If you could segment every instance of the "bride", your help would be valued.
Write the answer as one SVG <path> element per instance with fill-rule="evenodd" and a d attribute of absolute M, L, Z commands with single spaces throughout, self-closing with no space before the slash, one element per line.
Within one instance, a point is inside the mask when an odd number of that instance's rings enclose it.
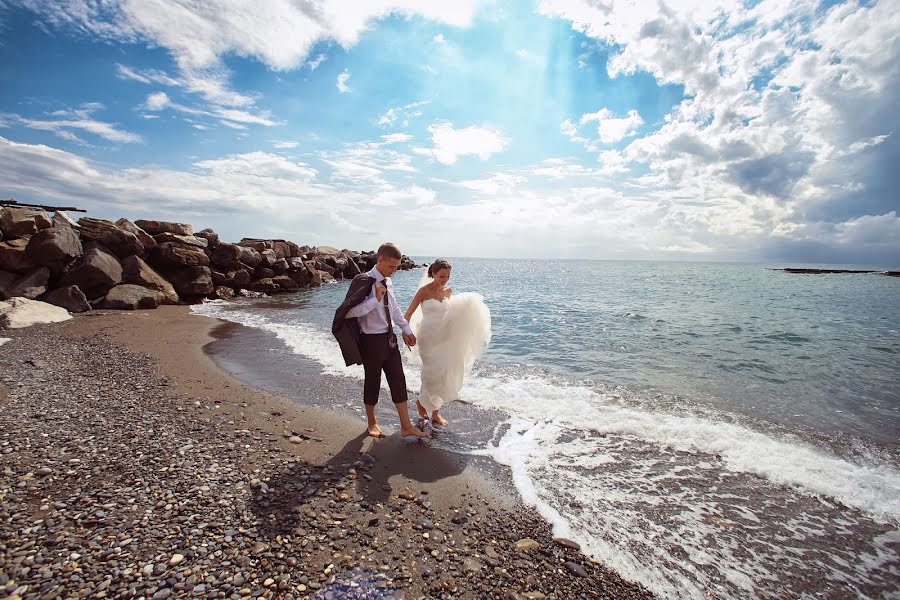
<path fill-rule="evenodd" d="M 418 342 L 411 350 L 414 358 L 421 362 L 421 388 L 417 405 L 421 417 L 428 418 L 430 412 L 433 425 L 444 426 L 449 423 L 438 413 L 443 403 L 457 400 L 464 378 L 491 338 L 491 317 L 481 295 L 476 293 L 462 293 L 454 296 L 451 289 L 447 287 L 451 272 L 451 265 L 446 259 L 437 259 L 429 267 L 414 298 L 405 314 Z"/>

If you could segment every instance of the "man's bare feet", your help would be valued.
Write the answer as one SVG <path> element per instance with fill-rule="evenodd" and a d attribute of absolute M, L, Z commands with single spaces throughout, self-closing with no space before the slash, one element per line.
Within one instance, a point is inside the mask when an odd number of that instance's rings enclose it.
<path fill-rule="evenodd" d="M 432 420 L 433 424 L 442 427 L 448 426 L 449 422 L 445 419 L 435 410 L 432 414 Z"/>
<path fill-rule="evenodd" d="M 379 426 L 377 425 L 372 425 L 368 427 L 368 435 L 377 438 L 381 438 L 385 437 Z"/>
<path fill-rule="evenodd" d="M 428 413 L 424 406 L 417 400 L 417 408 L 419 416 L 423 418 L 428 418 Z"/>
<path fill-rule="evenodd" d="M 426 432 L 420 430 L 414 427 L 407 428 L 401 428 L 400 433 L 401 437 L 409 437 L 414 436 L 418 438 L 427 438 L 430 434 Z"/>

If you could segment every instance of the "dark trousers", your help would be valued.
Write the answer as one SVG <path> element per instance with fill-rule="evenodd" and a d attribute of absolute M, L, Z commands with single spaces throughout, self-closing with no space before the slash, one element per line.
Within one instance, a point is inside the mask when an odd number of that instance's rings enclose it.
<path fill-rule="evenodd" d="M 360 334 L 360 346 L 363 362 L 365 378 L 364 383 L 364 403 L 368 405 L 376 405 L 379 398 L 382 371 L 384 371 L 390 389 L 392 401 L 396 404 L 407 402 L 408 398 L 405 375 L 403 369 L 399 347 L 390 348 L 388 335 L 395 335 L 391 332 L 379 334 Z"/>

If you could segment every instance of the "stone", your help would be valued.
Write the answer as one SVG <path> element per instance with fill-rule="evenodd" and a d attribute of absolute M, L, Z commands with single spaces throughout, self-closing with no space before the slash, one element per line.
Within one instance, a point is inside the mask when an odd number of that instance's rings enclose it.
<path fill-rule="evenodd" d="M 204 249 L 208 247 L 209 243 L 206 239 L 201 237 L 180 235 L 168 232 L 165 232 L 152 237 L 158 243 L 170 242 L 179 243 Z"/>
<path fill-rule="evenodd" d="M 91 307 L 84 293 L 79 289 L 77 285 L 69 285 L 51 291 L 44 295 L 42 301 L 64 308 L 70 312 L 74 313 L 78 313 L 90 311 Z"/>
<path fill-rule="evenodd" d="M 111 289 L 100 304 L 100 308 L 122 310 L 153 309 L 157 308 L 165 299 L 162 292 L 133 284 L 120 284 Z"/>
<path fill-rule="evenodd" d="M 514 543 L 514 549 L 521 551 L 531 551 L 540 548 L 540 544 L 536 541 L 530 538 L 523 538 Z"/>
<path fill-rule="evenodd" d="M 209 258 L 203 249 L 193 246 L 184 245 L 180 243 L 164 242 L 151 249 L 148 255 L 148 262 L 154 266 L 167 267 L 171 267 L 188 266 L 192 267 L 201 266 L 205 267 L 209 265 Z"/>
<path fill-rule="evenodd" d="M 46 265 L 61 261 L 66 261 L 82 256 L 83 248 L 78 232 L 72 227 L 66 225 L 47 228 L 40 231 L 31 237 L 26 248 L 26 254 L 35 264 Z"/>
<path fill-rule="evenodd" d="M 64 321 L 72 318 L 68 311 L 63 308 L 44 302 L 23 298 L 13 298 L 7 301 L 0 301 L 0 329 L 24 328 L 39 323 L 51 323 Z"/>
<path fill-rule="evenodd" d="M 38 231 L 52 226 L 52 221 L 43 209 L 22 208 L 14 207 L 0 208 L 0 229 L 5 239 L 20 238 L 32 235 Z"/>
<path fill-rule="evenodd" d="M 268 267 L 272 267 L 279 260 L 274 250 L 266 249 L 262 251 L 261 250 L 260 254 L 262 258 L 262 263 Z"/>
<path fill-rule="evenodd" d="M 226 272 L 222 284 L 223 285 L 236 290 L 247 286 L 252 279 L 250 272 L 244 269 L 238 269 L 238 270 Z"/>
<path fill-rule="evenodd" d="M 144 261 L 140 258 L 136 256 L 131 256 L 122 260 L 122 267 L 123 271 L 122 280 L 125 283 L 138 285 L 163 293 L 163 304 L 177 304 L 179 301 L 179 297 L 171 283 L 165 279 Z"/>
<path fill-rule="evenodd" d="M 14 273 L 7 271 L 0 271 L 0 300 L 4 300 L 10 297 L 8 290 L 12 288 L 15 282 L 20 278 L 19 274 Z"/>
<path fill-rule="evenodd" d="M 181 298 L 194 298 L 206 296 L 214 292 L 215 288 L 212 279 L 211 270 L 205 266 L 191 266 L 167 272 L 166 277 Z"/>
<path fill-rule="evenodd" d="M 210 228 L 206 228 L 195 234 L 196 237 L 199 237 L 207 240 L 209 248 L 215 248 L 220 242 L 219 235 L 215 231 Z"/>
<path fill-rule="evenodd" d="M 144 230 L 129 220 L 124 218 L 120 218 L 115 223 L 119 228 L 135 235 L 141 242 L 144 246 L 145 250 L 149 249 L 157 244 L 156 240 Z"/>
<path fill-rule="evenodd" d="M 271 279 L 275 277 L 275 274 L 273 270 L 268 268 L 261 265 L 255 271 L 255 279 Z"/>
<path fill-rule="evenodd" d="M 242 252 L 241 247 L 235 244 L 221 243 L 216 246 L 210 257 L 210 261 L 212 266 L 227 270 L 233 270 L 241 267 L 241 260 Z"/>
<path fill-rule="evenodd" d="M 235 292 L 233 288 L 224 286 L 219 286 L 215 288 L 214 294 L 213 294 L 215 298 L 224 300 L 233 299 L 235 296 Z"/>
<path fill-rule="evenodd" d="M 468 557 L 462 558 L 463 567 L 467 570 L 473 573 L 480 573 L 484 569 L 484 565 L 476 559 Z"/>
<path fill-rule="evenodd" d="M 251 247 L 239 246 L 240 250 L 240 262 L 250 267 L 255 268 L 262 262 L 262 255 L 255 249 Z"/>
<path fill-rule="evenodd" d="M 144 246 L 134 233 L 123 230 L 111 221 L 86 217 L 81 217 L 78 222 L 81 227 L 80 234 L 83 239 L 92 240 L 102 244 L 120 258 L 132 255 L 141 255 L 144 251 Z"/>
<path fill-rule="evenodd" d="M 246 289 L 256 292 L 268 294 L 273 294 L 277 289 L 274 282 L 271 278 L 263 278 L 252 282 L 246 286 Z"/>
<path fill-rule="evenodd" d="M 276 275 L 287 275 L 290 269 L 290 266 L 286 259 L 279 259 L 272 265 L 272 269 Z"/>
<path fill-rule="evenodd" d="M 298 269 L 292 272 L 288 275 L 301 287 L 304 287 L 310 285 L 311 278 L 310 273 L 306 267 L 301 263 Z M 293 258 L 290 260 L 299 260 Z"/>
<path fill-rule="evenodd" d="M 322 255 L 338 255 L 342 252 L 336 248 L 328 246 L 318 246 L 314 248 L 315 253 Z"/>
<path fill-rule="evenodd" d="M 142 229 L 152 236 L 165 232 L 172 233 L 179 235 L 192 236 L 193 230 L 191 224 L 186 224 L 171 222 L 148 220 L 136 220 L 134 224 Z"/>
<path fill-rule="evenodd" d="M 29 240 L 8 240 L 0 243 L 0 270 L 9 271 L 22 274 L 27 272 L 38 266 L 27 254 L 26 249 Z"/>
<path fill-rule="evenodd" d="M 110 253 L 102 246 L 91 242 L 86 248 L 83 256 L 63 274 L 60 285 L 77 285 L 84 293 L 88 299 L 101 298 L 108 291 L 122 281 L 122 268 L 117 258 Z"/>
<path fill-rule="evenodd" d="M 175 553 L 177 554 L 173 554 L 169 561 L 169 566 L 175 566 L 181 563 L 186 558 L 181 554 Z"/>
<path fill-rule="evenodd" d="M 292 256 L 291 249 L 287 241 L 281 240 L 273 240 L 272 248 L 276 255 L 278 259 L 284 259 L 288 258 Z"/>
<path fill-rule="evenodd" d="M 244 238 L 237 244 L 243 247 L 251 248 L 261 253 L 265 250 L 273 248 L 273 242 L 270 240 L 262 240 L 251 238 Z"/>
<path fill-rule="evenodd" d="M 76 222 L 63 211 L 55 211 L 52 221 L 53 227 L 65 227 L 67 226 L 77 231 L 80 229 L 80 225 Z"/>
<path fill-rule="evenodd" d="M 588 577 L 587 571 L 580 565 L 574 562 L 570 561 L 565 561 L 564 565 L 569 572 L 574 575 L 578 577 Z"/>
<path fill-rule="evenodd" d="M 294 279 L 286 275 L 280 275 L 272 278 L 273 283 L 279 287 L 282 291 L 291 292 L 299 290 L 299 286 Z"/>
<path fill-rule="evenodd" d="M 559 537 L 554 537 L 553 540 L 554 542 L 563 547 L 569 548 L 580 552 L 581 547 L 578 543 L 574 541 L 567 538 Z"/>
<path fill-rule="evenodd" d="M 6 297 L 22 297 L 30 299 L 36 299 L 47 291 L 47 288 L 50 277 L 50 270 L 45 267 L 39 267 L 17 280 L 6 292 Z"/>

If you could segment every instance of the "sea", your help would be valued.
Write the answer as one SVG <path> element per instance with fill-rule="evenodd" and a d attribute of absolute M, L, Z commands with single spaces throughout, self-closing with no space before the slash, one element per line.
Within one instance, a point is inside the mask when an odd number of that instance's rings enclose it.
<path fill-rule="evenodd" d="M 429 443 L 436 447 L 507 469 L 519 496 L 553 524 L 556 534 L 578 541 L 585 553 L 665 598 L 900 598 L 900 279 L 875 273 L 812 275 L 790 274 L 770 267 L 814 265 L 455 258 L 449 285 L 457 292 L 480 292 L 491 312 L 493 340 L 464 383 L 460 399 L 441 411 L 452 423 Z M 223 367 L 252 382 L 305 402 L 361 415 L 362 367 L 345 367 L 330 329 L 334 311 L 343 299 L 349 283 L 338 282 L 290 295 L 209 302 L 193 307 L 196 313 L 238 324 L 210 351 Z M 423 268 L 395 274 L 395 291 L 404 310 L 418 287 Z M 419 390 L 419 367 L 405 355 L 410 391 Z M 393 424 L 396 416 L 385 411 L 384 424 Z M 383 392 L 383 410 L 390 410 L 389 396 Z M 414 257 L 420 264 L 434 257 Z"/>

